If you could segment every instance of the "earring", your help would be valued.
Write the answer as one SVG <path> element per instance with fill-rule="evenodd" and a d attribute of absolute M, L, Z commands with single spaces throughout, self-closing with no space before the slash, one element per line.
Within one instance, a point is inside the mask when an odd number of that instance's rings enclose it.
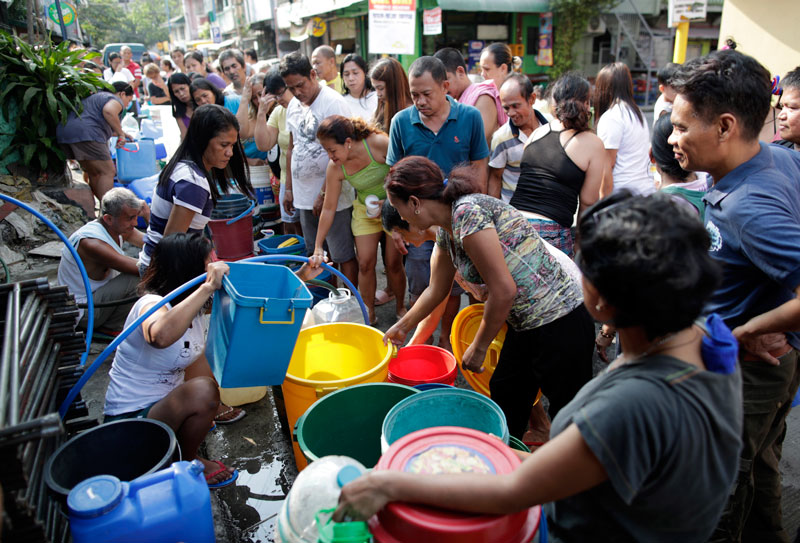
<path fill-rule="evenodd" d="M 413 212 L 417 215 L 421 214 L 420 213 L 420 210 L 418 209 L 417 209 Z"/>
<path fill-rule="evenodd" d="M 597 305 L 596 303 L 595 309 L 598 311 L 602 311 L 604 308 L 604 306 L 598 303 Z"/>
<path fill-rule="evenodd" d="M 351 145 L 348 145 L 348 150 L 352 149 L 351 148 Z"/>

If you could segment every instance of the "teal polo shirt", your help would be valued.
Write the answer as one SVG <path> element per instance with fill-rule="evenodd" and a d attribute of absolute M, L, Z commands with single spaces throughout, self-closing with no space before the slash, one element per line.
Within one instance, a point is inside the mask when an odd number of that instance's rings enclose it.
<path fill-rule="evenodd" d="M 489 149 L 485 139 L 483 122 L 479 111 L 474 107 L 458 103 L 452 97 L 447 96 L 450 106 L 450 112 L 445 123 L 436 134 L 422 123 L 418 110 L 413 105 L 396 114 L 391 123 L 390 134 L 390 141 L 386 162 L 390 166 L 408 156 L 424 156 L 436 163 L 447 176 L 455 165 L 465 162 L 480 160 L 489 156 Z"/>

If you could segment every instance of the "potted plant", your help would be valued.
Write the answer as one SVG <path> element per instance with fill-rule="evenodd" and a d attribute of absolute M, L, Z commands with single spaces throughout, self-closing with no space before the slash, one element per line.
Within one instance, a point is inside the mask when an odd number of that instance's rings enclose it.
<path fill-rule="evenodd" d="M 65 155 L 56 142 L 56 128 L 59 122 L 65 124 L 70 111 L 79 114 L 82 110 L 82 99 L 100 90 L 113 90 L 98 74 L 81 70 L 81 63 L 100 55 L 80 49 L 70 50 L 70 42 L 64 41 L 55 46 L 50 39 L 40 46 L 34 47 L 4 31 L 0 31 L 0 104 L 2 116 L 13 128 L 5 148 L 0 150 L 0 160 L 16 153 L 19 162 L 8 166 L 16 173 L 45 182 L 55 174 L 64 175 L 66 160 Z"/>

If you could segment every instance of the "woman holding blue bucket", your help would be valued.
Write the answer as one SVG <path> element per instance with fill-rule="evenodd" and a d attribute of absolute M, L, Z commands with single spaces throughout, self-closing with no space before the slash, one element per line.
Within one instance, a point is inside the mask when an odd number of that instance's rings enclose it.
<path fill-rule="evenodd" d="M 155 247 L 150 265 L 145 273 L 139 288 L 143 295 L 132 308 L 127 318 L 125 328 L 174 289 L 204 272 L 208 275 L 203 284 L 179 296 L 153 314 L 119 345 L 112 364 L 104 411 L 108 421 L 130 418 L 152 418 L 166 423 L 175 431 L 185 460 L 199 459 L 204 464 L 206 478 L 211 488 L 228 485 L 236 479 L 236 471 L 226 467 L 219 461 L 210 461 L 197 456 L 197 450 L 213 425 L 220 405 L 218 387 L 210 372 L 205 355 L 205 326 L 202 316 L 209 307 L 214 292 L 221 287 L 222 278 L 228 271 L 227 263 L 211 261 L 212 245 L 200 232 L 169 234 Z"/>
<path fill-rule="evenodd" d="M 238 123 L 235 116 L 228 110 L 218 105 L 204 105 L 195 110 L 185 138 L 170 161 L 161 173 L 151 202 L 151 218 L 144 240 L 144 245 L 138 260 L 140 274 L 144 274 L 151 262 L 151 257 L 164 236 L 175 233 L 201 233 L 210 219 L 214 205 L 222 193 L 240 190 L 253 197 L 253 190 L 249 180 L 248 169 L 238 135 Z M 222 405 L 215 420 L 222 424 L 235 422 L 245 416 L 244 410 Z M 209 367 L 206 375 L 212 375 Z"/>
<path fill-rule="evenodd" d="M 742 419 L 741 376 L 737 363 L 737 341 L 718 316 L 698 318 L 716 285 L 720 270 L 708 254 L 710 240 L 695 212 L 682 209 L 667 195 L 659 194 L 640 199 L 623 190 L 589 208 L 579 221 L 580 251 L 577 258 L 581 271 L 585 306 L 596 320 L 616 323 L 626 352 L 580 391 L 552 422 L 551 440 L 530 455 L 518 453 L 524 461 L 512 474 L 498 476 L 463 474 L 424 476 L 392 471 L 374 471 L 344 487 L 334 519 L 367 519 L 390 501 L 411 502 L 476 513 L 509 514 L 542 503 L 549 537 L 556 541 L 592 541 L 705 542 L 713 532 L 737 474 Z"/>
<path fill-rule="evenodd" d="M 490 385 L 491 396 L 506 415 L 510 434 L 521 440 L 527 428 L 532 405 L 540 388 L 549 401 L 549 415 L 553 418 L 592 376 L 594 323 L 583 305 L 580 288 L 569 272 L 549 250 L 535 229 L 518 210 L 500 200 L 478 192 L 478 185 L 470 168 L 455 168 L 446 181 L 438 166 L 427 158 L 415 156 L 403 159 L 391 168 L 385 184 L 389 202 L 412 227 L 420 231 L 438 226 L 436 247 L 432 256 L 430 284 L 410 311 L 386 333 L 385 339 L 398 344 L 448 296 L 454 278 L 466 290 L 485 303 L 485 311 L 474 341 L 463 354 L 462 365 L 465 370 L 480 372 L 489 347 L 505 322 L 508 330 Z"/>

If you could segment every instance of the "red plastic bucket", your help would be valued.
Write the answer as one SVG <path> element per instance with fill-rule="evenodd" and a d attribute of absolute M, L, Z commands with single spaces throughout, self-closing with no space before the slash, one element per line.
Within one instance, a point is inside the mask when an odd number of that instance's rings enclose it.
<path fill-rule="evenodd" d="M 211 232 L 215 247 L 217 257 L 222 260 L 236 260 L 251 255 L 254 247 L 253 234 L 253 222 L 252 215 L 248 214 L 232 223 L 233 224 L 227 224 L 231 219 L 225 219 L 209 220 L 208 225 Z"/>
<path fill-rule="evenodd" d="M 376 543 L 413 543 L 429 541 L 439 543 L 527 543 L 533 540 L 538 529 L 541 511 L 539 506 L 508 515 L 484 515 L 458 512 L 402 502 L 392 502 L 369 520 L 369 526 Z M 451 457 L 455 450 L 463 457 L 462 470 L 497 475 L 510 473 L 519 466 L 520 460 L 510 448 L 499 440 L 484 433 L 466 428 L 445 426 L 425 429 L 410 434 L 395 442 L 379 461 L 375 469 L 419 473 L 456 472 Z"/>
<path fill-rule="evenodd" d="M 409 386 L 431 383 L 454 384 L 457 372 L 457 365 L 455 357 L 445 349 L 429 345 L 414 345 L 399 349 L 396 357 L 391 360 L 388 367 L 388 381 Z"/>

